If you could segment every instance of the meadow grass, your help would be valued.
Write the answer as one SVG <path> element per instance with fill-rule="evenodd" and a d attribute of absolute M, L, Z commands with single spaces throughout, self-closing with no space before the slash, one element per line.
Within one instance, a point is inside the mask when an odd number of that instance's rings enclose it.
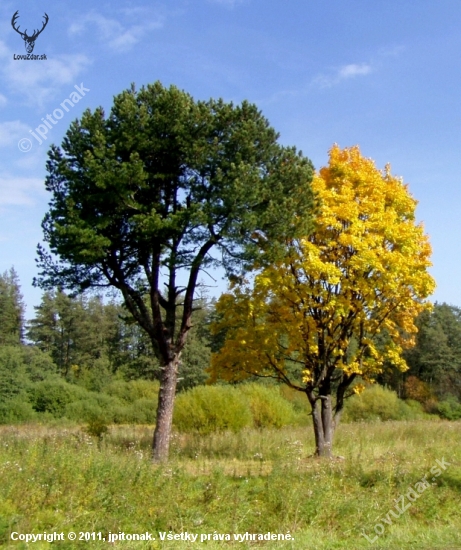
<path fill-rule="evenodd" d="M 177 549 L 197 547 L 218 548 L 318 549 L 323 550 L 376 548 L 399 549 L 461 548 L 461 422 L 412 421 L 406 422 L 361 423 L 340 426 L 335 437 L 335 460 L 312 459 L 314 444 L 310 427 L 254 430 L 246 430 L 239 433 L 215 433 L 207 435 L 175 434 L 172 441 L 170 463 L 161 466 L 152 464 L 150 457 L 152 426 L 113 426 L 100 439 L 90 436 L 77 426 L 22 425 L 0 427 L 0 545 L 5 548 L 48 548 L 51 544 L 38 542 L 28 545 L 10 540 L 10 533 L 68 532 L 141 533 L 148 531 L 157 538 L 152 542 L 117 542 L 119 548 L 154 548 Z M 429 480 L 430 485 L 411 505 L 401 516 L 384 525 L 384 533 L 372 544 L 360 533 L 365 532 L 371 540 L 375 536 L 374 527 L 395 505 L 395 501 L 443 459 L 449 464 L 439 476 Z M 185 532 L 199 534 L 289 533 L 295 540 L 280 542 L 227 542 L 210 540 L 206 542 L 160 541 L 157 532 Z M 51 543 L 61 548 L 107 548 L 107 542 L 65 542 Z"/>

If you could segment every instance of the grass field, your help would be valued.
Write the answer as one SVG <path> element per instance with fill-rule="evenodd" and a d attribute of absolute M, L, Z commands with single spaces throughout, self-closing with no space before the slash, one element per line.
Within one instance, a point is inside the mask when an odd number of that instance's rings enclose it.
<path fill-rule="evenodd" d="M 61 548 L 107 548 L 108 533 L 151 533 L 157 540 L 146 542 L 117 541 L 113 544 L 120 548 L 240 548 L 335 549 L 390 548 L 400 549 L 461 548 L 461 423 L 415 421 L 341 425 L 335 437 L 335 460 L 319 460 L 310 457 L 314 447 L 311 429 L 251 430 L 236 434 L 227 433 L 204 436 L 175 435 L 172 444 L 171 462 L 163 467 L 150 463 L 151 427 L 112 427 L 100 441 L 74 426 L 25 425 L 0 427 L 0 545 L 4 548 L 50 548 L 49 542 L 27 543 L 10 539 L 11 533 L 78 533 L 100 533 L 106 540 L 53 542 L 53 546 Z M 234 534 L 247 534 L 289 534 L 293 541 L 234 541 Z M 159 533 L 178 535 L 185 533 L 199 535 L 196 541 L 161 541 Z M 416 496 L 398 498 L 416 486 L 420 488 Z M 430 468 L 438 468 L 437 459 L 443 466 L 436 476 Z M 213 540 L 220 536 L 230 535 L 231 541 Z M 207 535 L 211 540 L 200 542 L 200 535 Z M 392 515 L 396 502 L 401 511 Z M 428 483 L 421 485 L 425 475 Z"/>

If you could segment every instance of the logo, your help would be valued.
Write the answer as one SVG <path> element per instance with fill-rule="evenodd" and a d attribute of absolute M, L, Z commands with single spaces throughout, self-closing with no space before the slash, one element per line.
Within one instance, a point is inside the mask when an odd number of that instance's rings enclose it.
<path fill-rule="evenodd" d="M 21 36 L 24 41 L 25 47 L 27 54 L 32 54 L 33 50 L 34 50 L 35 42 L 38 37 L 45 28 L 48 22 L 49 18 L 47 14 L 44 14 L 44 20 L 41 30 L 34 30 L 33 34 L 30 37 L 27 33 L 27 29 L 23 32 L 19 31 L 20 27 L 17 24 L 17 20 L 19 17 L 19 9 L 14 14 L 11 21 L 12 26 L 15 31 Z"/>

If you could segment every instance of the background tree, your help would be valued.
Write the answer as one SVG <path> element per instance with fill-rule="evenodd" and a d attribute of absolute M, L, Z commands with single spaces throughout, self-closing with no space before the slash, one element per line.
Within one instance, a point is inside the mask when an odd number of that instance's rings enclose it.
<path fill-rule="evenodd" d="M 421 313 L 417 321 L 418 330 L 415 347 L 405 352 L 405 358 L 409 367 L 408 376 L 413 376 L 427 384 L 437 397 L 441 400 L 451 395 L 461 400 L 461 309 L 444 303 L 440 305 L 436 303 L 432 311 L 426 311 Z"/>
<path fill-rule="evenodd" d="M 43 248 L 39 248 L 40 284 L 46 289 L 58 286 L 79 291 L 107 286 L 118 288 L 130 314 L 148 335 L 161 364 L 161 378 L 153 451 L 154 460 L 167 460 L 172 421 L 173 406 L 181 355 L 190 327 L 199 270 L 220 264 L 230 273 L 281 252 L 285 238 L 308 233 L 312 200 L 309 184 L 312 177 L 312 164 L 294 149 L 281 147 L 277 142 L 278 136 L 254 105 L 244 102 L 239 106 L 213 100 L 196 102 L 187 94 L 174 87 L 166 89 L 157 83 L 137 92 L 133 88 L 115 97 L 110 115 L 106 118 L 102 108 L 85 112 L 81 119 L 72 124 L 60 148 L 53 146 L 48 155 L 46 188 L 52 195 L 49 211 L 43 222 L 44 238 L 57 262 Z M 219 254 L 211 254 L 213 248 L 219 248 Z"/>
<path fill-rule="evenodd" d="M 13 267 L 9 270 L 0 275 L 0 345 L 18 345 L 23 341 L 24 321 L 24 308 L 23 299 L 20 290 L 19 279 Z"/>
<path fill-rule="evenodd" d="M 183 390 L 191 388 L 205 383 L 209 377 L 208 370 L 210 366 L 211 353 L 210 317 L 213 310 L 213 303 L 208 302 L 205 297 L 200 297 L 196 303 L 196 308 L 192 315 L 191 319 L 192 323 L 191 330 L 183 352 L 181 356 L 181 378 L 178 382 L 178 389 Z"/>
<path fill-rule="evenodd" d="M 87 337 L 88 326 L 85 326 L 85 315 L 84 306 L 81 299 L 77 300 L 66 295 L 61 289 L 54 293 L 48 292 L 43 295 L 41 304 L 34 308 L 36 312 L 36 317 L 29 322 L 27 336 L 39 349 L 49 353 L 61 373 L 65 377 L 69 376 L 73 365 L 78 365 L 81 361 L 83 340 Z M 93 332 L 98 330 L 97 326 L 93 328 Z"/>
<path fill-rule="evenodd" d="M 313 187 L 320 201 L 314 232 L 309 236 L 292 242 L 286 258 L 265 269 L 256 278 L 253 286 L 236 286 L 232 294 L 223 295 L 217 304 L 221 320 L 215 325 L 215 332 L 227 331 L 225 345 L 212 359 L 212 376 L 233 380 L 252 375 L 272 377 L 307 395 L 312 411 L 317 455 L 331 456 L 332 438 L 348 391 L 356 377 L 372 382 L 387 362 L 400 370 L 407 368 L 401 355 L 403 347 L 414 345 L 415 317 L 427 306 L 421 301 L 432 293 L 434 282 L 428 273 L 430 246 L 421 226 L 414 223 L 416 202 L 399 179 L 392 177 L 388 167 L 381 173 L 372 161 L 362 157 L 357 147 L 341 150 L 335 145 L 330 152 L 329 165 L 314 178 Z"/>

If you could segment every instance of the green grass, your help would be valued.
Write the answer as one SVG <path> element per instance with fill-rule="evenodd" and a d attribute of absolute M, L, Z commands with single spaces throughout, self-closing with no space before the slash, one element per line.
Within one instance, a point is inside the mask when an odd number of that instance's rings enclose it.
<path fill-rule="evenodd" d="M 78 427 L 33 425 L 0 428 L 0 546 L 7 548 L 26 548 L 25 543 L 10 541 L 10 533 L 68 532 L 135 533 L 152 532 L 157 539 L 154 543 L 120 542 L 118 548 L 241 548 L 332 549 L 393 548 L 398 549 L 461 548 L 461 422 L 401 422 L 348 424 L 340 427 L 335 438 L 335 460 L 311 459 L 314 446 L 310 428 L 269 429 L 206 435 L 176 434 L 172 440 L 171 461 L 162 467 L 150 462 L 151 427 L 114 426 L 100 439 L 90 436 Z M 396 499 L 422 478 L 443 457 L 450 465 L 416 501 L 371 545 L 361 534 L 364 530 L 372 538 L 374 525 L 394 507 Z M 268 533 L 290 533 L 295 540 L 290 542 L 161 542 L 158 531 L 176 533 Z M 107 548 L 107 542 L 66 542 L 53 543 L 60 548 Z M 37 542 L 28 546 L 38 549 L 51 547 L 48 543 Z"/>

